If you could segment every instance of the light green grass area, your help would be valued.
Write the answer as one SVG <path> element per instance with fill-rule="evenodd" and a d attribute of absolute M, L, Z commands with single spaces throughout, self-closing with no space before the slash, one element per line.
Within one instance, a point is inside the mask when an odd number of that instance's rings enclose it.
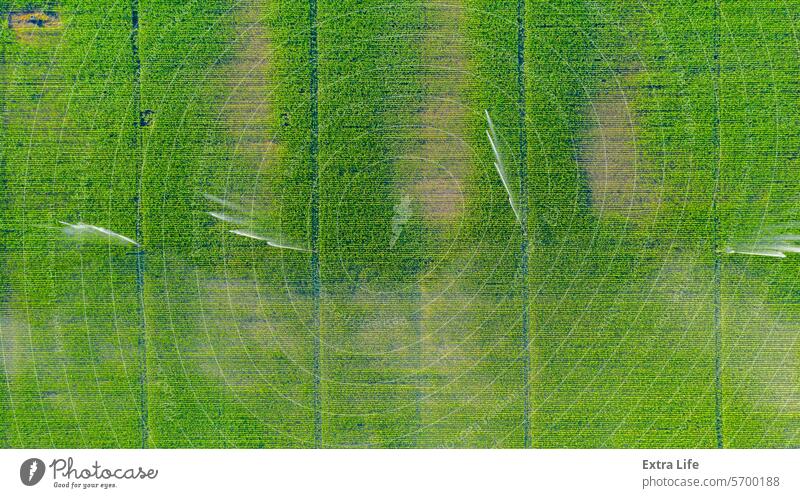
<path fill-rule="evenodd" d="M 789 2 L 703 2 L 416 0 L 213 0 L 68 1 L 0 4 L 0 361 L 0 444 L 4 447 L 543 447 L 794 447 L 800 436 L 797 253 L 783 258 L 740 254 L 800 233 L 796 167 L 796 25 Z M 487 136 L 487 112 L 495 128 L 496 155 Z M 505 187 L 494 162 L 503 162 Z"/>

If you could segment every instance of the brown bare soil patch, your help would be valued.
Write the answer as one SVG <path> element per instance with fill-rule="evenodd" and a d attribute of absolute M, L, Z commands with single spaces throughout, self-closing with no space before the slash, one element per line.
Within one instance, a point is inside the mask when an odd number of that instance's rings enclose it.
<path fill-rule="evenodd" d="M 8 27 L 15 35 L 19 42 L 27 44 L 34 44 L 39 43 L 45 39 L 57 36 L 61 33 L 62 24 L 59 14 L 53 11 L 30 11 L 22 12 L 18 11 L 8 13 Z"/>
<path fill-rule="evenodd" d="M 656 208 L 657 178 L 647 169 L 637 144 L 637 127 L 635 111 L 632 106 L 635 90 L 624 86 L 636 72 L 631 71 L 622 77 L 622 85 L 606 91 L 595 98 L 588 111 L 588 118 L 592 125 L 583 139 L 579 159 L 587 173 L 591 194 L 592 208 L 602 216 L 616 215 L 628 218 L 638 218 L 646 215 Z"/>
<path fill-rule="evenodd" d="M 269 123 L 270 111 L 268 73 L 272 50 L 262 16 L 265 9 L 264 2 L 255 1 L 244 5 L 236 12 L 234 26 L 237 46 L 230 64 L 226 68 L 230 93 L 225 108 L 229 129 L 234 140 L 236 156 L 245 163 L 260 168 L 273 156 L 276 143 L 271 140 L 269 131 L 271 127 Z"/>
<path fill-rule="evenodd" d="M 462 184 L 471 160 L 469 147 L 464 138 L 464 133 L 467 128 L 467 109 L 461 102 L 465 92 L 466 56 L 465 43 L 460 26 L 464 26 L 464 14 L 461 6 L 431 1 L 425 7 L 428 35 L 423 39 L 424 89 L 427 99 L 420 117 L 420 136 L 422 145 L 418 153 L 425 162 L 417 167 L 425 169 L 412 189 L 414 197 L 419 200 L 425 220 L 436 223 L 448 223 L 458 218 L 463 211 Z"/>
<path fill-rule="evenodd" d="M 61 22 L 58 14 L 53 11 L 32 11 L 28 12 L 11 12 L 8 16 L 8 27 L 15 30 L 20 30 L 28 28 L 52 28 L 61 26 Z"/>

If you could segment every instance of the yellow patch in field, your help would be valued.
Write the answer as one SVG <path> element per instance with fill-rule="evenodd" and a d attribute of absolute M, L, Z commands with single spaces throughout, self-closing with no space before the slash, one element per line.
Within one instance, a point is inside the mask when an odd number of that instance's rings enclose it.
<path fill-rule="evenodd" d="M 28 44 L 34 43 L 43 36 L 48 37 L 57 34 L 61 32 L 62 24 L 60 17 L 55 11 L 29 11 L 27 12 L 10 12 L 8 15 L 8 26 L 15 34 L 18 41 Z"/>
<path fill-rule="evenodd" d="M 619 216 L 629 219 L 639 219 L 657 210 L 660 173 L 656 174 L 644 162 L 641 149 L 637 142 L 637 119 L 634 105 L 636 88 L 630 83 L 638 72 L 629 71 L 621 76 L 616 86 L 597 95 L 588 110 L 588 120 L 591 125 L 583 138 L 579 159 L 586 171 L 591 192 L 591 207 L 601 216 Z"/>

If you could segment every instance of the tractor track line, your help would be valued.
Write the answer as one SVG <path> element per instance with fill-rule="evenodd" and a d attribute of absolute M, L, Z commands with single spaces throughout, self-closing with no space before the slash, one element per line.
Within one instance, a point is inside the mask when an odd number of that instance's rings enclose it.
<path fill-rule="evenodd" d="M 141 152 L 142 141 L 141 92 L 141 62 L 139 52 L 138 36 L 139 30 L 139 0 L 131 0 L 131 42 L 133 73 L 133 80 L 132 93 L 134 117 L 134 133 L 132 143 L 137 164 L 136 181 L 136 203 L 135 239 L 139 244 L 143 245 L 142 191 L 143 159 Z M 139 321 L 141 330 L 138 341 L 140 368 L 140 415 L 141 447 L 147 449 L 149 439 L 147 381 L 148 377 L 147 366 L 147 338 L 144 302 L 144 250 L 142 246 L 136 249 L 136 290 L 138 301 L 138 307 Z"/>
<path fill-rule="evenodd" d="M 321 313 L 320 306 L 321 284 L 319 250 L 319 216 L 320 204 L 319 185 L 320 181 L 318 160 L 319 146 L 318 101 L 318 63 L 317 0 L 310 0 L 309 7 L 310 42 L 309 51 L 310 81 L 310 113 L 311 123 L 309 150 L 312 181 L 311 190 L 311 258 L 310 262 L 311 272 L 313 307 L 313 317 L 312 332 L 314 336 L 313 353 L 313 427 L 314 447 L 318 448 L 322 447 L 323 436 L 322 431 L 321 400 Z"/>
<path fill-rule="evenodd" d="M 529 331 L 529 294 L 528 271 L 528 251 L 529 247 L 527 222 L 528 218 L 527 147 L 526 120 L 525 52 L 525 42 L 526 32 L 525 28 L 526 6 L 525 0 L 518 0 L 517 7 L 517 24 L 518 28 L 517 49 L 517 69 L 519 128 L 519 167 L 520 189 L 520 219 L 522 239 L 520 249 L 520 265 L 522 297 L 521 323 L 522 333 L 523 375 L 523 445 L 526 449 L 531 446 L 530 415 L 530 354 Z"/>

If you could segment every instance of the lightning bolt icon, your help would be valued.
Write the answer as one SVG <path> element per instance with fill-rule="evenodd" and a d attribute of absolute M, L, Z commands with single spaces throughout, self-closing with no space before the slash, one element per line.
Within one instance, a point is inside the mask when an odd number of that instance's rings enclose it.
<path fill-rule="evenodd" d="M 31 463 L 30 467 L 29 472 L 29 482 L 33 480 L 32 479 L 38 467 L 38 463 L 35 460 Z"/>

